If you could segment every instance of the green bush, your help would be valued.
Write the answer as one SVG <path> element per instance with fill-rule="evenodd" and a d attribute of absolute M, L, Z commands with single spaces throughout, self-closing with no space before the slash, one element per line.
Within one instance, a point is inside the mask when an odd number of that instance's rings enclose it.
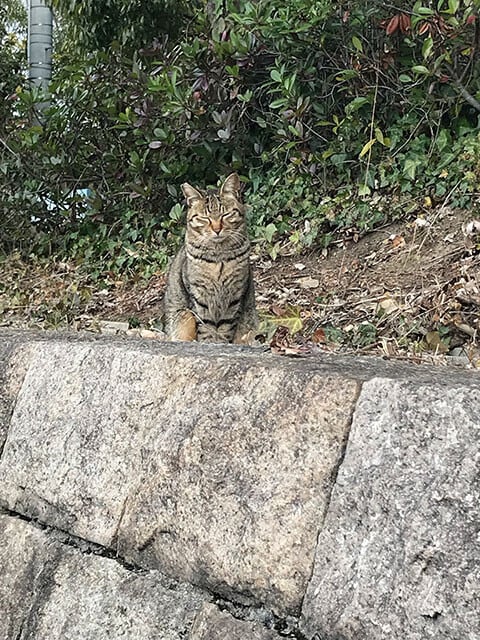
<path fill-rule="evenodd" d="M 155 34 L 147 29 L 121 31 L 121 20 L 107 30 L 93 4 L 87 3 L 95 27 L 88 38 L 88 23 L 68 23 L 76 5 L 64 1 L 60 36 L 82 30 L 84 55 L 69 59 L 62 48 L 51 89 L 51 106 L 41 127 L 28 124 L 37 96 L 25 90 L 19 93 L 4 136 L 9 149 L 0 149 L 0 195 L 4 212 L 23 212 L 16 244 L 22 227 L 37 250 L 61 251 L 103 263 L 108 269 L 151 269 L 154 263 L 163 264 L 182 234 L 181 183 L 211 184 L 228 171 L 237 170 L 245 179 L 253 237 L 275 256 L 286 242 L 298 248 L 327 244 L 340 227 L 362 232 L 406 211 L 406 202 L 430 200 L 472 207 L 478 187 L 480 86 L 477 59 L 477 0 L 398 3 L 398 9 L 376 2 L 356 0 L 341 6 L 328 0 L 261 0 L 243 3 L 217 0 L 206 3 L 203 10 L 192 2 L 171 30 L 171 38 L 157 37 L 148 45 L 144 39 Z"/>

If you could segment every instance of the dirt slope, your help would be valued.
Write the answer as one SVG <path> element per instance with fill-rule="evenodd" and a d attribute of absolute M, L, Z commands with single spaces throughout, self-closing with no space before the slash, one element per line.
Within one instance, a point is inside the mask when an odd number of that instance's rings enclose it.
<path fill-rule="evenodd" d="M 480 222 L 472 213 L 442 208 L 416 220 L 387 226 L 360 238 L 341 238 L 326 252 L 311 251 L 302 255 L 282 255 L 274 261 L 258 254 L 253 256 L 258 304 L 263 320 L 262 329 L 268 344 L 277 326 L 286 325 L 296 334 L 279 339 L 290 346 L 308 343 L 323 349 L 375 353 L 390 356 L 415 358 L 449 353 L 452 362 L 480 367 L 479 337 L 480 331 Z M 100 286 L 92 281 L 75 264 L 62 262 L 26 263 L 15 255 L 0 262 L 0 326 L 69 327 L 73 329 L 99 330 L 101 321 L 126 321 L 132 329 L 156 329 L 166 277 L 160 272 L 148 281 L 112 277 Z"/>

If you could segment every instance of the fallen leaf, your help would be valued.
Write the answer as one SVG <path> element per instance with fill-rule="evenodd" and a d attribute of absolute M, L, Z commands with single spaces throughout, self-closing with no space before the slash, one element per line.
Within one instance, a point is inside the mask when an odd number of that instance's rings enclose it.
<path fill-rule="evenodd" d="M 480 232 L 480 220 L 474 219 L 463 225 L 462 229 L 465 236 L 471 236 L 475 235 Z"/>
<path fill-rule="evenodd" d="M 273 304 L 269 307 L 269 311 L 275 316 L 282 317 L 285 313 L 285 309 L 282 307 L 278 305 Z"/>
<path fill-rule="evenodd" d="M 395 299 L 388 295 L 381 300 L 379 302 L 376 309 L 376 315 L 388 315 L 397 310 L 399 307 Z"/>
<path fill-rule="evenodd" d="M 389 239 L 390 239 L 392 246 L 396 249 L 401 248 L 405 246 L 405 240 L 403 236 L 397 234 L 393 234 Z"/>
<path fill-rule="evenodd" d="M 420 217 L 414 221 L 414 225 L 419 228 L 423 228 L 429 226 L 429 222 L 424 218 Z"/>
<path fill-rule="evenodd" d="M 449 349 L 447 345 L 443 342 L 441 337 L 438 331 L 431 331 L 426 333 L 425 339 L 428 346 L 431 350 L 437 353 L 446 353 Z"/>
<path fill-rule="evenodd" d="M 270 342 L 270 348 L 272 352 L 277 355 L 281 355 L 301 357 L 306 355 L 311 352 L 311 348 L 307 345 L 303 344 L 295 344 L 292 340 L 293 337 L 286 326 L 279 326 L 275 332 Z"/>
<path fill-rule="evenodd" d="M 302 330 L 303 326 L 303 322 L 300 313 L 300 308 L 291 306 L 284 309 L 274 304 L 271 308 L 271 313 L 260 313 L 260 319 L 259 332 L 265 335 L 268 339 L 274 335 L 277 329 L 283 327 L 287 329 L 292 335 Z M 273 311 L 280 312 L 278 313 L 273 313 Z"/>
<path fill-rule="evenodd" d="M 301 288 L 306 289 L 313 289 L 318 288 L 320 284 L 319 280 L 310 276 L 305 276 L 307 277 L 299 278 L 297 281 Z"/>
<path fill-rule="evenodd" d="M 327 341 L 326 336 L 324 329 L 320 327 L 320 328 L 316 329 L 312 336 L 312 341 L 315 343 L 324 343 Z"/>
<path fill-rule="evenodd" d="M 457 329 L 463 333 L 473 338 L 476 337 L 477 331 L 472 327 L 464 323 L 458 323 L 460 324 L 456 324 Z"/>
<path fill-rule="evenodd" d="M 166 338 L 166 334 L 160 331 L 154 331 L 147 329 L 140 329 L 139 331 L 139 335 L 141 338 L 148 339 L 158 339 L 165 340 Z"/>
<path fill-rule="evenodd" d="M 429 195 L 424 198 L 424 206 L 428 208 L 431 208 L 432 206 L 432 200 Z"/>

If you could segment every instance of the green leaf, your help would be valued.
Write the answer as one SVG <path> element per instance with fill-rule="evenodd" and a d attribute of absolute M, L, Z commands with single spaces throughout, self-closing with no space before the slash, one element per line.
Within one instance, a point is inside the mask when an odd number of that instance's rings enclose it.
<path fill-rule="evenodd" d="M 237 95 L 237 99 L 242 102 L 247 103 L 250 101 L 253 95 L 253 93 L 252 91 L 248 89 L 244 94 L 239 94 Z"/>
<path fill-rule="evenodd" d="M 272 222 L 265 227 L 264 232 L 265 239 L 270 243 L 272 240 L 274 236 L 277 231 L 277 227 Z"/>
<path fill-rule="evenodd" d="M 225 69 L 227 73 L 234 77 L 238 77 L 239 75 L 239 67 L 238 65 L 230 66 L 226 65 Z"/>
<path fill-rule="evenodd" d="M 375 128 L 375 138 L 379 143 L 383 145 L 384 143 L 384 139 L 383 134 L 379 128 Z"/>
<path fill-rule="evenodd" d="M 337 75 L 335 77 L 336 80 L 340 82 L 352 79 L 358 77 L 358 72 L 354 70 L 347 69 L 347 70 L 342 71 Z"/>
<path fill-rule="evenodd" d="M 455 14 L 457 11 L 459 7 L 459 0 L 449 0 L 448 3 L 448 13 L 453 14 Z"/>
<path fill-rule="evenodd" d="M 415 178 L 416 171 L 417 165 L 417 161 L 410 159 L 406 159 L 404 166 L 404 174 L 412 180 L 416 179 Z"/>
<path fill-rule="evenodd" d="M 414 12 L 417 13 L 422 16 L 432 16 L 436 13 L 431 9 L 426 7 L 420 6 L 416 8 L 416 12 L 414 8 Z"/>
<path fill-rule="evenodd" d="M 371 191 L 371 190 L 367 184 L 363 184 L 358 186 L 358 195 L 361 196 L 361 197 L 370 195 Z"/>
<path fill-rule="evenodd" d="M 289 125 L 288 128 L 289 132 L 295 136 L 298 137 L 302 137 L 302 133 L 292 125 Z"/>
<path fill-rule="evenodd" d="M 363 52 L 363 46 L 361 41 L 356 35 L 352 36 L 352 43 L 355 49 L 360 52 Z"/>
<path fill-rule="evenodd" d="M 429 71 L 425 66 L 421 65 L 415 65 L 417 66 L 413 66 L 412 69 L 413 72 L 418 74 L 429 75 Z"/>
<path fill-rule="evenodd" d="M 390 140 L 388 137 L 384 137 L 383 133 L 382 132 L 379 128 L 375 128 L 375 137 L 378 142 L 383 146 L 388 147 L 390 146 Z"/>
<path fill-rule="evenodd" d="M 279 72 L 275 69 L 273 69 L 272 71 L 271 69 L 270 75 L 271 79 L 278 83 L 281 83 L 282 81 L 282 77 Z"/>
<path fill-rule="evenodd" d="M 182 218 L 183 212 L 182 206 L 178 203 L 171 208 L 169 215 L 170 219 L 176 222 L 180 220 Z"/>
<path fill-rule="evenodd" d="M 175 186 L 169 183 L 167 185 L 167 190 L 170 195 L 175 198 L 178 198 L 178 195 L 177 190 Z"/>
<path fill-rule="evenodd" d="M 153 130 L 153 134 L 160 140 L 163 141 L 167 140 L 168 136 L 167 132 L 164 130 L 160 128 L 156 128 Z"/>
<path fill-rule="evenodd" d="M 363 146 L 363 147 L 359 155 L 359 159 L 363 157 L 364 155 L 368 153 L 373 146 L 377 140 L 374 138 L 370 140 Z"/>
<path fill-rule="evenodd" d="M 330 158 L 330 161 L 332 165 L 339 167 L 345 163 L 346 162 L 347 154 L 343 153 L 333 153 Z"/>
<path fill-rule="evenodd" d="M 285 98 L 280 98 L 275 100 L 270 103 L 269 107 L 273 109 L 277 109 L 283 107 L 287 105 L 287 102 Z"/>
<path fill-rule="evenodd" d="M 361 108 L 364 104 L 369 104 L 370 100 L 364 97 L 355 97 L 351 102 L 347 104 L 345 108 L 345 112 L 349 115 Z"/>
<path fill-rule="evenodd" d="M 441 129 L 435 141 L 435 143 L 439 151 L 441 152 L 449 146 L 451 145 L 451 137 L 449 133 L 446 129 Z"/>
<path fill-rule="evenodd" d="M 412 78 L 409 75 L 405 74 L 400 74 L 399 78 L 400 82 L 405 83 L 407 83 L 412 82 Z"/>
<path fill-rule="evenodd" d="M 424 42 L 422 48 L 422 55 L 425 60 L 429 58 L 432 54 L 433 50 L 433 40 L 431 36 L 429 36 Z"/>

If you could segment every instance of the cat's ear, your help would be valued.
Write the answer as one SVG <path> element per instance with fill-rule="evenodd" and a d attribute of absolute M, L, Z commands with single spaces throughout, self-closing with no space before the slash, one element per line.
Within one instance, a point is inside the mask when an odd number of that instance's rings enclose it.
<path fill-rule="evenodd" d="M 232 196 L 238 199 L 240 195 L 240 181 L 239 177 L 236 173 L 232 173 L 225 179 L 220 189 L 220 196 Z"/>
<path fill-rule="evenodd" d="M 187 205 L 190 206 L 195 202 L 202 200 L 203 198 L 202 194 L 188 183 L 183 183 L 181 187 L 187 201 Z"/>

